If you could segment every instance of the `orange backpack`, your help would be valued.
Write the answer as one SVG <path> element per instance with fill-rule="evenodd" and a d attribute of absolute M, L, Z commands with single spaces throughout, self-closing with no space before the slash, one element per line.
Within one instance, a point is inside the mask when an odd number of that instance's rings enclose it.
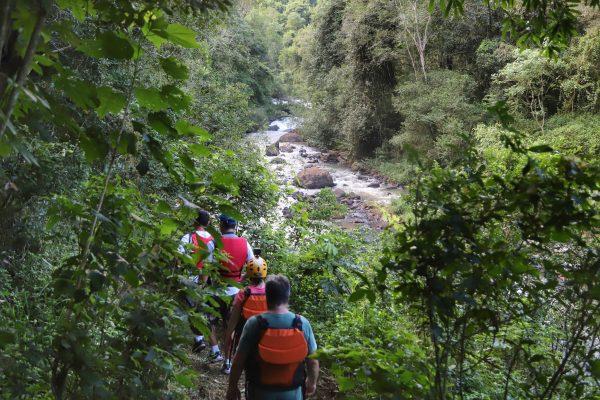
<path fill-rule="evenodd" d="M 242 305 L 242 316 L 246 321 L 253 316 L 261 314 L 267 311 L 266 295 L 263 293 L 252 293 L 250 287 L 246 287 L 244 293 L 245 291 L 245 299 Z"/>
<path fill-rule="evenodd" d="M 296 315 L 290 328 L 270 328 L 266 319 L 258 314 L 257 319 L 261 330 L 261 334 L 254 360 L 245 370 L 250 384 L 269 389 L 293 389 L 303 386 L 306 376 L 305 360 L 308 355 L 308 345 L 302 330 L 302 321 L 299 315 Z"/>

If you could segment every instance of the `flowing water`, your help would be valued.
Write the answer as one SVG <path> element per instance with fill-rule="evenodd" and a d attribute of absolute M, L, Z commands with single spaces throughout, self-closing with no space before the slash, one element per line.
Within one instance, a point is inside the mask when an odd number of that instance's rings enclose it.
<path fill-rule="evenodd" d="M 280 155 L 273 157 L 265 156 L 269 163 L 270 168 L 275 172 L 282 185 L 289 185 L 291 194 L 281 200 L 279 207 L 282 211 L 296 200 L 291 192 L 299 192 L 308 196 L 316 194 L 320 189 L 306 189 L 295 186 L 294 181 L 297 174 L 306 167 L 316 166 L 330 172 L 335 185 L 334 189 L 338 188 L 344 191 L 348 196 L 356 199 L 360 204 L 355 207 L 350 203 L 351 209 L 344 225 L 361 224 L 368 223 L 373 217 L 365 208 L 365 206 L 387 206 L 402 193 L 400 188 L 383 183 L 376 177 L 353 171 L 347 165 L 320 161 L 321 151 L 315 148 L 302 143 L 282 143 L 280 147 L 289 151 L 280 151 Z M 279 129 L 255 132 L 248 135 L 247 139 L 259 148 L 264 155 L 266 146 L 276 143 L 282 135 L 295 129 L 302 123 L 298 117 L 287 117 L 271 122 L 270 129 L 276 125 Z"/>

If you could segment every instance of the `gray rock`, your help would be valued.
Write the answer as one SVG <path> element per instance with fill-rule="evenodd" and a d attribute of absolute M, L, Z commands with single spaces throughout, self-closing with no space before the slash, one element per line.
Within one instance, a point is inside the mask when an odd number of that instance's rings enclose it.
<path fill-rule="evenodd" d="M 269 162 L 272 164 L 285 164 L 286 162 L 283 158 L 279 157 L 275 157 Z"/>
<path fill-rule="evenodd" d="M 343 189 L 339 188 L 335 188 L 333 191 L 333 192 L 338 199 L 346 196 L 346 192 Z"/>
<path fill-rule="evenodd" d="M 279 140 L 280 143 L 302 143 L 305 141 L 302 137 L 297 131 L 293 130 L 281 136 Z"/>
<path fill-rule="evenodd" d="M 368 187 L 373 188 L 378 188 L 382 185 L 379 184 L 381 183 L 375 182 L 368 184 Z"/>
<path fill-rule="evenodd" d="M 266 156 L 278 156 L 280 152 L 277 146 L 275 145 L 267 145 L 265 151 Z"/>
<path fill-rule="evenodd" d="M 334 185 L 333 179 L 330 173 L 318 167 L 307 167 L 298 174 L 296 178 L 297 184 L 301 187 L 309 189 L 319 189 L 327 187 L 333 187 Z"/>
<path fill-rule="evenodd" d="M 290 153 L 294 151 L 295 150 L 295 146 L 294 146 L 289 143 L 281 143 L 279 147 L 279 150 L 282 152 Z"/>
<path fill-rule="evenodd" d="M 270 125 L 269 124 L 268 130 L 271 131 L 279 131 L 280 127 L 278 125 L 274 124 Z"/>

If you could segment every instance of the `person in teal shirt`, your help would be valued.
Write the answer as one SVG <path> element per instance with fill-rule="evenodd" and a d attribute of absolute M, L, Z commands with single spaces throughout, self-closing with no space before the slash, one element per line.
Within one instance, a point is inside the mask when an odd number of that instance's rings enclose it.
<path fill-rule="evenodd" d="M 268 324 L 269 328 L 280 329 L 285 329 L 293 326 L 296 315 L 289 311 L 290 284 L 288 279 L 281 275 L 273 275 L 268 278 L 266 285 L 266 295 L 268 311 L 260 315 Z M 244 326 L 237 351 L 233 360 L 226 400 L 241 400 L 241 395 L 238 384 L 242 372 L 248 361 L 256 352 L 260 338 L 262 329 L 257 315 L 249 319 Z M 303 400 L 303 394 L 302 387 L 288 390 L 253 387 L 246 387 L 246 399 L 251 400 Z M 306 395 L 310 396 L 315 393 L 319 369 L 319 365 L 317 359 L 306 359 L 307 375 L 305 385 Z M 308 355 L 316 352 L 317 346 L 311 325 L 306 318 L 300 317 L 302 331 L 308 347 Z"/>

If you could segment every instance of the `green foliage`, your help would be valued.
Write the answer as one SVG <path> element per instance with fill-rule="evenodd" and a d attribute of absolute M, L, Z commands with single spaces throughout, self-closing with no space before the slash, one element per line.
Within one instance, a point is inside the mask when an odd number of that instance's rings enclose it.
<path fill-rule="evenodd" d="M 178 240 L 199 204 L 211 210 L 261 217 L 276 204 L 278 193 L 257 152 L 247 150 L 241 141 L 225 143 L 225 131 L 238 138 L 253 124 L 247 117 L 258 104 L 247 84 L 237 84 L 237 72 L 264 82 L 273 81 L 270 72 L 235 63 L 229 71 L 217 72 L 222 66 L 209 62 L 222 53 L 196 40 L 198 21 L 214 23 L 224 15 L 217 14 L 212 21 L 206 10 L 225 7 L 229 2 L 102 2 L 70 1 L 44 2 L 8 2 L 8 15 L 2 7 L 3 26 L 10 35 L 0 40 L 3 57 L 0 78 L 2 116 L 0 130 L 1 224 L 4 234 L 0 236 L 0 325 L 8 328 L 0 330 L 0 398 L 181 398 L 196 374 L 187 361 L 190 320 L 201 331 L 208 330 L 205 318 L 188 307 L 185 296 L 203 304 L 209 292 L 181 284 L 196 272 L 192 256 L 175 263 Z M 246 57 L 254 41 L 236 36 L 225 50 Z M 272 89 L 260 83 L 263 97 Z M 195 86 L 209 88 L 202 97 Z"/>
<path fill-rule="evenodd" d="M 469 162 L 455 169 L 433 169 L 413 190 L 412 217 L 406 219 L 394 230 L 393 238 L 384 254 L 383 265 L 372 285 L 383 291 L 392 286 L 401 303 L 410 306 L 424 336 L 428 335 L 432 352 L 428 357 L 434 368 L 430 397 L 442 399 L 452 394 L 467 395 L 478 378 L 472 371 L 489 349 L 501 348 L 498 359 L 489 370 L 502 373 L 505 378 L 495 389 L 485 388 L 486 394 L 496 390 L 504 396 L 521 396 L 521 390 L 535 393 L 541 398 L 550 398 L 556 393 L 568 393 L 573 382 L 582 398 L 592 398 L 594 385 L 586 376 L 586 354 L 593 349 L 588 332 L 596 330 L 599 322 L 597 316 L 598 300 L 595 287 L 598 283 L 598 257 L 595 244 L 598 231 L 597 199 L 594 194 L 598 186 L 597 167 L 558 155 L 545 155 L 548 146 L 534 146 L 526 150 L 513 139 L 508 142 L 525 162 L 504 174 L 486 173 L 486 160 L 472 154 Z M 531 327 L 539 323 L 547 324 L 554 314 L 563 317 L 565 331 L 555 332 L 561 345 L 557 347 L 545 341 L 547 332 Z M 555 252 L 564 245 L 568 252 Z M 566 316 L 565 306 L 574 311 Z"/>
<path fill-rule="evenodd" d="M 451 164 L 460 158 L 464 154 L 465 142 L 462 137 L 470 131 L 477 122 L 481 120 L 481 111 L 477 106 L 471 103 L 473 92 L 473 83 L 469 76 L 460 74 L 450 71 L 441 70 L 429 73 L 427 82 L 420 81 L 403 83 L 398 86 L 395 98 L 395 104 L 396 108 L 404 120 L 401 131 L 389 141 L 397 148 L 400 154 L 407 148 L 411 148 L 425 154 L 425 159 L 439 162 L 446 165 Z"/>
<path fill-rule="evenodd" d="M 337 323 L 324 339 L 331 345 L 319 353 L 319 358 L 331 364 L 332 371 L 336 377 L 340 389 L 344 394 L 344 398 L 368 399 L 385 398 L 410 399 L 424 396 L 429 385 L 429 369 L 425 361 L 425 351 L 418 338 L 411 331 L 410 323 L 403 314 L 403 310 L 398 310 L 391 304 L 372 304 L 363 302 L 337 317 Z"/>
<path fill-rule="evenodd" d="M 328 188 L 319 191 L 314 198 L 311 198 L 307 201 L 300 201 L 295 203 L 292 208 L 293 212 L 298 214 L 303 218 L 312 221 L 327 220 L 343 218 L 346 214 L 348 210 L 347 206 L 339 202 L 333 191 Z"/>

